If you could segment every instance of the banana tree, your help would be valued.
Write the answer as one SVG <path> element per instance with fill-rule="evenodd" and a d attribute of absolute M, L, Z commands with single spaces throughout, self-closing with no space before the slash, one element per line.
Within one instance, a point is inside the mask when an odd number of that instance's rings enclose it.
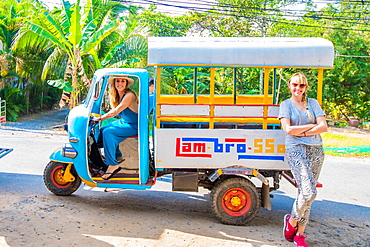
<path fill-rule="evenodd" d="M 0 4 L 0 71 L 0 88 L 4 87 L 3 79 L 8 78 L 12 78 L 19 77 L 19 73 L 22 67 L 22 59 L 19 58 L 18 55 L 13 53 L 12 49 L 12 43 L 14 38 L 21 27 L 23 22 L 25 18 L 31 14 L 35 9 L 33 5 L 30 1 L 24 1 L 20 2 L 15 0 L 9 0 L 7 1 L 1 1 Z"/>
<path fill-rule="evenodd" d="M 89 85 L 90 81 L 85 70 L 86 62 L 84 65 L 83 56 L 90 56 L 96 68 L 100 68 L 101 64 L 98 55 L 96 51 L 103 40 L 114 32 L 120 25 L 120 19 L 112 13 L 114 9 L 107 10 L 96 8 L 95 3 L 100 1 L 87 0 L 82 5 L 80 0 L 77 0 L 75 4 L 71 5 L 68 1 L 62 0 L 62 9 L 52 13 L 44 7 L 31 19 L 26 21 L 25 27 L 17 38 L 16 42 L 24 41 L 23 36 L 31 32 L 49 41 L 53 48 L 53 51 L 45 63 L 42 78 L 44 80 L 49 76 L 55 76 L 55 65 L 61 65 L 64 70 L 64 78 L 55 78 L 60 81 L 64 81 L 65 91 L 69 85 L 71 90 L 70 107 L 72 108 L 80 101 L 79 97 L 82 91 Z M 105 15 L 98 15 L 97 12 L 101 11 Z M 50 82 L 55 84 L 55 81 Z"/>

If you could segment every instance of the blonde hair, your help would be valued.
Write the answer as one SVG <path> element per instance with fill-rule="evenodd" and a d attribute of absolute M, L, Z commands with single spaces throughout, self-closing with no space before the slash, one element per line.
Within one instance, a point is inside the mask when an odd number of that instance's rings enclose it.
<path fill-rule="evenodd" d="M 115 86 L 116 77 L 114 79 L 110 81 L 109 95 L 109 99 L 111 107 L 114 108 L 118 106 L 121 100 L 117 90 Z M 128 87 L 127 86 L 128 82 L 126 79 L 126 86 L 124 90 L 124 93 L 131 92 L 135 95 L 136 100 L 137 100 L 137 96 L 135 92 Z"/>
<path fill-rule="evenodd" d="M 293 81 L 298 84 L 304 84 L 306 85 L 306 89 L 304 93 L 302 95 L 302 102 L 303 102 L 307 112 L 308 117 L 311 119 L 313 119 L 313 117 L 308 108 L 307 94 L 307 90 L 309 85 L 308 86 L 308 81 L 305 75 L 299 72 L 294 74 L 290 77 L 289 84 Z"/>
<path fill-rule="evenodd" d="M 307 100 L 306 98 L 308 85 L 308 81 L 305 75 L 299 72 L 292 75 L 289 80 L 289 84 L 293 81 L 294 81 L 298 84 L 303 84 L 307 85 L 306 88 L 305 92 L 302 95 L 302 103 L 303 101 L 305 105 L 307 108 Z"/>

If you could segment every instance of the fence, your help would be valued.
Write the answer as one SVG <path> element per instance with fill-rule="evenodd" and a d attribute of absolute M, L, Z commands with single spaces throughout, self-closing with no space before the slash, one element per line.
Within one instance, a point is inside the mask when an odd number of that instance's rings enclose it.
<path fill-rule="evenodd" d="M 1 99 L 0 97 L 0 124 L 6 122 L 6 101 Z"/>

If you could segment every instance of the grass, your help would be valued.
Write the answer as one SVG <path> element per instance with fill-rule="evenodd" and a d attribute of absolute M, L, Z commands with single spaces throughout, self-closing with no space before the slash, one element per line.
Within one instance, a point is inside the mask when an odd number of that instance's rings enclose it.
<path fill-rule="evenodd" d="M 353 135 L 350 133 L 340 133 L 342 134 L 327 132 L 320 135 L 323 139 L 325 154 L 336 156 L 349 157 L 370 158 L 370 134 L 357 135 Z"/>

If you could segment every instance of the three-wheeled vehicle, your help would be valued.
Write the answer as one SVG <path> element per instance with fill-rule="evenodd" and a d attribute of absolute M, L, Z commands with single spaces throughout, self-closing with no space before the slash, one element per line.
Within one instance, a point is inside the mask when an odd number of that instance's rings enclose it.
<path fill-rule="evenodd" d="M 277 118 L 279 109 L 276 99 L 276 84 L 275 70 L 281 68 L 318 69 L 317 90 L 317 99 L 321 104 L 324 69 L 333 68 L 334 52 L 333 45 L 330 41 L 320 38 L 192 38 L 154 37 L 148 39 L 148 66 L 153 67 L 155 83 L 154 112 L 149 109 L 149 93 L 148 88 L 149 72 L 144 69 L 113 68 L 96 70 L 88 95 L 84 103 L 71 110 L 68 119 L 69 143 L 52 153 L 44 172 L 44 180 L 47 188 L 56 195 L 69 195 L 76 191 L 82 182 L 91 187 L 148 190 L 155 184 L 158 177 L 172 174 L 172 191 L 198 191 L 199 186 L 211 190 L 210 198 L 213 212 L 224 224 L 244 225 L 251 221 L 259 211 L 261 206 L 271 209 L 270 192 L 279 188 L 280 178 L 285 177 L 294 185 L 294 180 L 287 164 L 285 154 L 284 133 Z M 92 117 L 100 114 L 104 108 L 109 107 L 106 96 L 108 78 L 123 75 L 135 80 L 134 87 L 139 96 L 139 135 L 127 139 L 120 144 L 121 151 L 124 155 L 125 161 L 119 165 L 124 169 L 110 180 L 100 178 L 106 169 L 103 152 L 96 147 L 96 143 L 102 123 L 93 122 Z M 166 76 L 172 76 L 163 71 L 169 67 L 173 69 L 180 68 L 193 68 L 193 89 L 191 94 L 166 94 Z M 262 94 L 239 93 L 238 86 L 242 81 L 244 86 L 248 78 L 241 78 L 236 76 L 239 70 L 259 68 L 262 73 Z M 231 73 L 232 94 L 217 94 L 215 88 L 222 82 L 221 73 Z M 198 68 L 207 68 L 210 73 L 202 73 L 198 73 Z M 199 92 L 200 81 L 206 90 Z"/>

